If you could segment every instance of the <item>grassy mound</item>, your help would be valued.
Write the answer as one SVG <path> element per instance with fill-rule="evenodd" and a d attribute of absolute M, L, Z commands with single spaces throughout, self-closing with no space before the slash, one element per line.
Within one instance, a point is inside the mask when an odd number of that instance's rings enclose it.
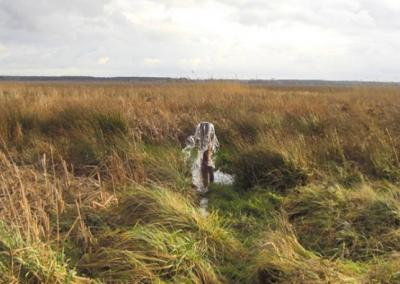
<path fill-rule="evenodd" d="M 180 281 L 199 283 L 219 283 L 222 279 L 217 267 L 226 261 L 242 254 L 241 244 L 237 241 L 218 215 L 213 213 L 207 217 L 203 216 L 190 199 L 186 198 L 180 193 L 174 192 L 166 188 L 137 186 L 124 192 L 124 196 L 118 206 L 112 209 L 110 221 L 111 230 L 99 233 L 98 241 L 90 253 L 84 255 L 78 265 L 79 272 L 106 281 L 112 280 L 151 283 L 157 280 Z"/>
<path fill-rule="evenodd" d="M 305 249 L 298 241 L 290 225 L 284 219 L 276 221 L 277 227 L 267 231 L 260 240 L 256 247 L 257 251 L 253 261 L 253 269 L 250 276 L 251 281 L 258 283 L 356 283 L 356 278 L 351 275 L 347 275 L 345 269 L 341 268 L 337 263 L 319 257 L 313 253 Z"/>
<path fill-rule="evenodd" d="M 400 256 L 398 253 L 394 253 L 387 256 L 383 258 L 378 258 L 374 260 L 372 264 L 363 278 L 364 283 L 392 283 L 396 284 L 400 283 L 400 275 L 399 271 L 400 263 Z"/>
<path fill-rule="evenodd" d="M 294 225 L 302 244 L 307 248 L 314 250 L 326 256 L 350 258 L 354 260 L 370 259 L 375 256 L 400 250 L 400 237 L 398 227 L 400 223 L 400 205 L 398 199 L 400 192 L 396 186 L 372 186 L 364 184 L 358 187 L 349 189 L 338 186 L 325 187 L 321 186 L 311 186 L 299 188 L 297 193 L 287 198 L 284 203 L 284 207 L 288 213 L 289 219 Z"/>
<path fill-rule="evenodd" d="M 180 194 L 165 188 L 155 187 L 142 187 L 138 186 L 125 193 L 126 197 L 122 199 L 117 208 L 113 208 L 110 223 L 119 226 L 132 226 L 138 224 L 148 224 L 160 226 L 174 230 L 183 230 L 195 233 L 199 241 L 204 244 L 215 257 L 223 257 L 225 253 L 233 253 L 240 249 L 240 245 L 227 228 L 223 221 L 217 213 L 211 213 L 208 217 L 203 216 L 196 205 L 189 199 Z"/>
<path fill-rule="evenodd" d="M 127 231 L 121 232 L 110 232 L 105 234 L 99 239 L 98 244 L 92 253 L 85 255 L 78 265 L 78 269 L 83 273 L 102 280 L 108 282 L 122 281 L 146 283 L 153 283 L 161 280 L 175 282 L 183 281 L 193 283 L 221 283 L 213 262 L 214 257 L 209 254 L 209 249 L 196 239 L 195 235 L 179 230 L 174 231 L 154 225 L 148 226 L 137 225 Z"/>
<path fill-rule="evenodd" d="M 293 161 L 288 159 L 281 153 L 262 146 L 257 146 L 241 152 L 233 162 L 231 168 L 237 179 L 238 184 L 243 188 L 248 189 L 257 186 L 269 187 L 276 190 L 281 191 L 300 185 L 304 185 L 307 181 L 308 177 L 306 171 L 300 167 Z"/>

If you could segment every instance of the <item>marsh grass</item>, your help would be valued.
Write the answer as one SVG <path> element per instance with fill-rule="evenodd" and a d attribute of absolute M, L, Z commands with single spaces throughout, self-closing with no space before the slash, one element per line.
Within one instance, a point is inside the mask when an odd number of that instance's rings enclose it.
<path fill-rule="evenodd" d="M 221 276 L 215 266 L 243 253 L 242 245 L 235 238 L 228 227 L 216 213 L 212 213 L 208 217 L 204 217 L 192 201 L 181 194 L 166 188 L 136 186 L 124 192 L 124 197 L 120 197 L 120 204 L 109 214 L 111 218 L 109 222 L 111 230 L 100 233 L 100 237 L 92 252 L 83 256 L 78 266 L 79 270 L 86 274 L 105 280 L 153 282 L 160 278 L 166 280 L 178 279 L 198 283 L 217 283 L 221 282 Z"/>
<path fill-rule="evenodd" d="M 215 258 L 224 257 L 224 252 L 233 253 L 240 251 L 240 244 L 232 235 L 227 226 L 218 214 L 212 213 L 207 217 L 203 216 L 193 201 L 177 192 L 174 192 L 166 188 L 152 187 L 134 187 L 129 191 L 125 192 L 126 198 L 120 198 L 121 202 L 111 215 L 110 223 L 119 226 L 131 226 L 137 224 L 150 224 L 156 226 L 161 226 L 175 230 L 182 230 L 195 233 L 201 243 L 204 243 L 205 246 Z"/>
<path fill-rule="evenodd" d="M 99 241 L 99 249 L 94 248 L 94 252 L 84 255 L 77 267 L 83 272 L 87 273 L 94 277 L 104 280 L 154 283 L 159 280 L 166 279 L 172 280 L 179 278 L 179 279 L 199 283 L 219 283 L 218 277 L 213 267 L 212 262 L 207 256 L 207 249 L 200 245 L 191 235 L 178 230 L 172 232 L 169 230 L 160 226 L 145 226 L 137 225 L 126 231 L 122 232 L 111 232 L 103 234 Z"/>
<path fill-rule="evenodd" d="M 253 270 L 249 277 L 255 282 L 262 283 L 354 283 L 358 280 L 339 267 L 336 263 L 319 257 L 310 251 L 306 250 L 298 241 L 294 231 L 284 218 L 276 221 L 274 227 L 269 230 L 261 239 L 257 247 L 258 250 L 252 266 Z"/>
<path fill-rule="evenodd" d="M 277 87 L 231 82 L 182 82 L 157 84 L 99 84 L 1 83 L 0 91 L 0 281 L 12 283 L 117 283 L 258 283 L 399 283 L 400 195 L 399 187 L 400 109 L 400 88 L 390 85 L 338 87 Z M 198 122 L 205 120 L 213 121 L 222 147 L 216 158 L 218 168 L 235 175 L 237 182 L 232 186 L 213 185 L 207 196 L 210 201 L 209 216 L 205 218 L 198 210 L 198 196 L 191 187 L 190 171 L 181 154 L 183 143 Z"/>
<path fill-rule="evenodd" d="M 311 186 L 299 188 L 298 192 L 285 200 L 284 206 L 289 215 L 289 219 L 294 225 L 303 245 L 326 256 L 348 258 L 355 260 L 363 260 L 387 253 L 399 251 L 398 242 L 398 226 L 400 222 L 399 202 L 392 197 L 397 195 L 398 189 L 393 187 L 383 190 L 375 189 L 371 186 L 362 185 L 348 189 L 339 186 L 325 187 Z M 310 230 L 314 230 L 314 234 L 307 234 Z"/>
<path fill-rule="evenodd" d="M 237 158 L 231 163 L 232 171 L 237 177 L 237 181 L 243 189 L 250 189 L 255 186 L 260 186 L 272 188 L 272 189 L 283 192 L 287 190 L 307 183 L 308 177 L 306 170 L 295 164 L 295 161 L 287 159 L 281 152 L 272 149 L 268 149 L 263 145 L 245 150 L 236 155 Z"/>
<path fill-rule="evenodd" d="M 22 281 L 26 283 L 78 283 L 93 283 L 90 279 L 77 276 L 75 271 L 68 268 L 68 264 L 62 252 L 57 253 L 47 244 L 37 240 L 33 241 L 26 241 L 17 229 L 13 228 L 8 225 L 0 223 L 0 280 L 4 283 L 18 283 Z"/>

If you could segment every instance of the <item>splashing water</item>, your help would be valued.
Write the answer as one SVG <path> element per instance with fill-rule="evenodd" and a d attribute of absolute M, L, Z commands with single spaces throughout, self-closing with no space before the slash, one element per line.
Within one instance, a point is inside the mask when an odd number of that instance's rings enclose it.
<path fill-rule="evenodd" d="M 203 193 L 207 192 L 209 190 L 206 188 L 204 188 L 202 180 L 201 173 L 202 154 L 198 153 L 197 157 L 195 159 L 192 163 L 191 168 L 192 178 L 192 182 L 198 192 Z M 235 182 L 234 176 L 223 172 L 220 170 L 214 171 L 214 183 L 218 184 L 227 185 L 231 185 Z M 209 199 L 206 197 L 201 197 L 199 207 L 200 212 L 204 217 L 208 216 L 208 205 Z M 187 161 L 190 157 L 190 152 L 184 149 L 184 154 Z"/>
<path fill-rule="evenodd" d="M 218 184 L 228 185 L 232 185 L 234 182 L 234 176 L 223 172 L 219 170 L 217 170 L 214 174 L 214 182 Z"/>
<path fill-rule="evenodd" d="M 215 133 L 214 127 L 213 123 L 203 122 L 197 125 L 194 135 L 189 136 L 186 140 L 186 147 L 182 151 L 185 157 L 185 161 L 191 164 L 192 182 L 198 192 L 203 193 L 208 192 L 208 187 L 203 184 L 201 169 L 205 151 L 211 151 L 215 153 L 219 147 L 219 143 Z M 214 173 L 214 182 L 218 184 L 231 185 L 234 183 L 234 177 L 217 169 Z M 204 197 L 200 201 L 200 211 L 204 216 L 208 216 L 208 198 Z M 214 167 L 214 162 L 212 158 L 206 162 L 208 162 L 208 166 Z M 198 148 L 195 154 L 193 152 L 197 144 Z"/>
<path fill-rule="evenodd" d="M 191 143 L 186 146 L 182 151 L 184 156 L 185 161 L 191 165 L 192 183 L 196 188 L 197 192 L 204 193 L 208 191 L 208 189 L 204 187 L 201 174 L 201 169 L 203 154 L 202 150 L 197 151 L 197 155 L 193 158 L 194 141 L 193 139 L 193 144 Z M 229 174 L 225 173 L 218 169 L 214 173 L 214 183 L 218 184 L 227 185 L 232 185 L 234 182 L 234 176 Z M 192 141 L 193 137 L 194 136 L 190 136 L 187 140 Z"/>
<path fill-rule="evenodd" d="M 204 216 L 208 216 L 208 200 L 209 202 L 208 198 L 207 198 L 204 197 L 200 199 L 200 213 Z"/>
<path fill-rule="evenodd" d="M 214 183 L 218 184 L 227 185 L 232 185 L 234 182 L 234 176 L 223 172 L 219 170 L 217 170 L 214 174 Z M 209 199 L 205 197 L 204 197 L 200 199 L 200 211 L 203 216 L 208 216 L 208 203 Z M 192 174 L 195 174 L 193 171 Z"/>

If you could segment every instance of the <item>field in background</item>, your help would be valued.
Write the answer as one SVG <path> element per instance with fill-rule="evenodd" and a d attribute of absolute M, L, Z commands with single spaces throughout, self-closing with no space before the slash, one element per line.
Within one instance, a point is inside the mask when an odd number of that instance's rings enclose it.
<path fill-rule="evenodd" d="M 136 283 L 400 283 L 400 87 L 396 86 L 280 86 L 267 86 L 229 82 L 137 83 L 133 84 L 17 83 L 2 82 L 0 89 L 0 282 L 11 283 Z M 185 139 L 200 121 L 213 121 L 221 146 L 217 159 L 217 167 L 237 177 L 234 186 L 213 185 L 208 195 L 211 215 L 205 217 L 198 211 L 198 197 L 191 186 L 189 166 L 184 162 L 181 150 Z"/>

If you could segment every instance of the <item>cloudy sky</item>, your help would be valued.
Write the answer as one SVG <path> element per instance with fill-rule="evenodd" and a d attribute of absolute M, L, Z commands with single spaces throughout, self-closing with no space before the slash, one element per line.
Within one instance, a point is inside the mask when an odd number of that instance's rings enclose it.
<path fill-rule="evenodd" d="M 82 75 L 105 76 L 163 76 L 201 78 L 278 78 L 356 80 L 400 81 L 400 0 L 394 0 L 215 0 L 0 0 L 0 75 Z"/>

